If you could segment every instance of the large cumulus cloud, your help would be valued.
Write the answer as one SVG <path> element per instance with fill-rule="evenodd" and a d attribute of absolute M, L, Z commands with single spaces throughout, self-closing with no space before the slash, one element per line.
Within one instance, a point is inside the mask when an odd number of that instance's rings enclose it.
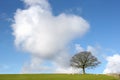
<path fill-rule="evenodd" d="M 67 47 L 70 42 L 76 38 L 79 37 L 83 36 L 88 30 L 89 29 L 89 25 L 88 22 L 81 17 L 73 14 L 68 14 L 62 13 L 57 16 L 54 16 L 51 10 L 52 9 L 48 1 L 46 0 L 23 0 L 25 4 L 25 6 L 28 6 L 24 9 L 18 9 L 15 14 L 14 17 L 14 22 L 12 25 L 13 30 L 13 34 L 15 38 L 15 45 L 25 51 L 29 52 L 31 55 L 32 56 L 31 61 L 28 65 L 23 68 L 24 71 L 28 69 L 29 72 L 32 68 L 32 71 L 34 71 L 36 67 L 37 70 L 39 66 L 39 70 L 45 70 L 42 68 L 40 67 L 44 66 L 42 67 L 49 66 L 44 69 L 54 68 L 54 72 L 58 71 L 61 72 L 65 70 L 66 69 L 65 66 L 68 68 L 67 64 L 68 66 L 70 56 L 68 53 L 68 49 Z M 49 63 L 47 65 L 43 64 L 45 63 Z M 59 71 L 58 69 L 59 66 Z M 64 65 L 63 63 L 64 61 Z M 41 64 L 43 65 L 40 65 Z M 51 65 L 48 65 L 49 64 Z"/>

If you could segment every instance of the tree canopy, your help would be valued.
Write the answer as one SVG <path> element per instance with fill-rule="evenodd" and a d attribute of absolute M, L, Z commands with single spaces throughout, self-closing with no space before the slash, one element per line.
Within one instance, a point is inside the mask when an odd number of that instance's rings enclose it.
<path fill-rule="evenodd" d="M 76 54 L 72 57 L 70 63 L 71 61 L 71 66 L 77 68 L 81 68 L 83 72 L 83 74 L 87 73 L 85 71 L 86 68 L 93 68 L 97 66 L 97 65 L 101 63 L 102 62 L 98 61 L 98 59 L 94 56 L 93 56 L 91 52 L 86 51 L 80 52 Z"/>

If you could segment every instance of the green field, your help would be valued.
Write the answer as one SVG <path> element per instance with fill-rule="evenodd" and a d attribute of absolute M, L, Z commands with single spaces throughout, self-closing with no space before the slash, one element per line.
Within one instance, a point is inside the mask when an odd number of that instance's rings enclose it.
<path fill-rule="evenodd" d="M 68 74 L 1 74 L 0 76 L 0 80 L 119 80 L 111 76 L 101 75 L 93 75 L 89 74 L 85 75 L 75 74 L 76 75 Z"/>

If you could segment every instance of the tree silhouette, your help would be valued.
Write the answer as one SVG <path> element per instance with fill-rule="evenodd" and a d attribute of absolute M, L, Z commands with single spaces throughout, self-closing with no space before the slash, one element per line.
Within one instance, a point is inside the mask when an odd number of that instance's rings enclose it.
<path fill-rule="evenodd" d="M 72 57 L 70 63 L 71 61 L 71 66 L 77 68 L 82 68 L 83 74 L 87 73 L 85 71 L 86 68 L 93 68 L 97 66 L 99 63 L 100 65 L 100 63 L 96 57 L 91 54 L 93 53 L 85 51 L 84 52 L 80 52 L 76 54 Z"/>

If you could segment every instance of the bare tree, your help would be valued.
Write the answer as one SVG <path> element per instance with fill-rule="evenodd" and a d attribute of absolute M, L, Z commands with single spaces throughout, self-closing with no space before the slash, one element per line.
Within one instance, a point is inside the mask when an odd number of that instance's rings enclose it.
<path fill-rule="evenodd" d="M 70 63 L 71 61 L 71 66 L 77 68 L 82 68 L 83 74 L 87 73 L 85 71 L 86 68 L 93 68 L 97 66 L 99 63 L 100 65 L 100 63 L 96 57 L 91 54 L 91 52 L 83 51 L 85 52 L 81 52 L 77 54 L 76 54 L 72 57 Z"/>

